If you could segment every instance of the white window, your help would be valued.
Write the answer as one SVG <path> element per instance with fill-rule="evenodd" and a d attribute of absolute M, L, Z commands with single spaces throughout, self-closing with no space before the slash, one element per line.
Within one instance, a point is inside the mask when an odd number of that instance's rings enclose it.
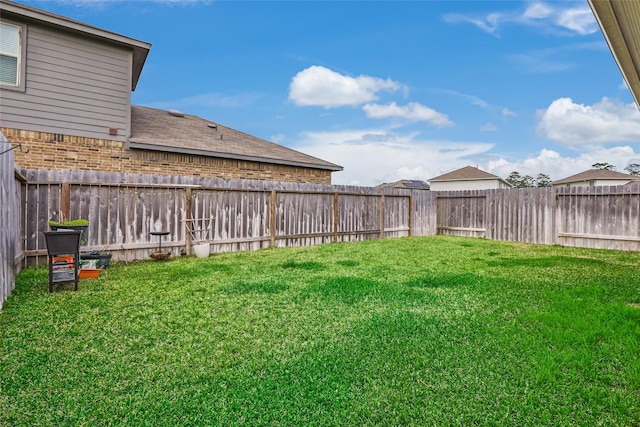
<path fill-rule="evenodd" d="M 22 44 L 21 46 L 22 27 L 15 25 L 2 22 L 0 25 L 0 84 L 7 86 L 20 87 L 22 84 L 21 79 L 22 75 L 21 71 L 22 61 Z"/>

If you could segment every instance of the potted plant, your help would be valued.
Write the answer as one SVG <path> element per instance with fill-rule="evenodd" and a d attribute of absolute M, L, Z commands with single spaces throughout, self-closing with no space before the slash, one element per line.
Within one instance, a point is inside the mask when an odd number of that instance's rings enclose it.
<path fill-rule="evenodd" d="M 56 231 L 65 229 L 68 230 L 77 230 L 81 231 L 81 240 L 80 245 L 87 245 L 87 231 L 89 222 L 85 219 L 76 219 L 62 222 L 52 221 L 48 221 L 48 225 L 52 231 Z"/>

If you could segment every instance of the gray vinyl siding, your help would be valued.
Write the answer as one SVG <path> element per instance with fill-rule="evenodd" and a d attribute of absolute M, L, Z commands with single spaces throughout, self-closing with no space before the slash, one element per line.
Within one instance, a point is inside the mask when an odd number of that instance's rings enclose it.
<path fill-rule="evenodd" d="M 125 141 L 130 133 L 131 51 L 73 34 L 58 32 L 47 27 L 28 25 L 27 37 L 26 74 L 25 91 L 1 90 L 0 123 L 3 127 Z M 109 136 L 108 128 L 118 128 L 118 136 Z"/>

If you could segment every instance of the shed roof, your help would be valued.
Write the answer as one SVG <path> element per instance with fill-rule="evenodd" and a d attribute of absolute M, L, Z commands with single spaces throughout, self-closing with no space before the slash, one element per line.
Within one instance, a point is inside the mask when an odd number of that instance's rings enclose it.
<path fill-rule="evenodd" d="M 605 169 L 591 169 L 556 181 L 551 184 L 558 185 L 579 182 L 585 182 L 595 180 L 625 180 L 633 181 L 640 180 L 640 177 Z"/>
<path fill-rule="evenodd" d="M 337 171 L 343 170 L 342 166 L 337 165 L 297 151 L 192 115 L 140 106 L 131 106 L 131 135 L 129 141 L 129 148 L 179 153 L 276 164 Z"/>
<path fill-rule="evenodd" d="M 58 28 L 60 30 L 77 34 L 82 37 L 88 37 L 100 40 L 107 43 L 123 47 L 132 50 L 133 54 L 133 59 L 131 81 L 131 91 L 135 90 L 138 81 L 148 54 L 151 48 L 151 44 L 83 23 L 70 18 L 8 0 L 0 0 L 0 9 L 2 12 L 2 17 L 6 19 L 16 19 L 21 21 L 36 22 L 42 25 Z"/>
<path fill-rule="evenodd" d="M 467 166 L 444 174 L 433 178 L 429 180 L 430 182 L 449 181 L 456 181 L 479 180 L 493 180 L 497 179 L 503 181 L 500 177 L 490 173 L 483 171 L 476 167 L 471 166 Z"/>

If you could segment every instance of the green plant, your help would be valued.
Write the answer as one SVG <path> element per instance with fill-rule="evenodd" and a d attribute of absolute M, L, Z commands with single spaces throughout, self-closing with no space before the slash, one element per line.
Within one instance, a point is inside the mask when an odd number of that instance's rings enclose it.
<path fill-rule="evenodd" d="M 48 225 L 53 226 L 87 226 L 89 223 L 89 221 L 85 219 L 78 219 L 74 220 L 71 220 L 62 222 L 52 221 L 53 220 L 48 221 Z"/>

